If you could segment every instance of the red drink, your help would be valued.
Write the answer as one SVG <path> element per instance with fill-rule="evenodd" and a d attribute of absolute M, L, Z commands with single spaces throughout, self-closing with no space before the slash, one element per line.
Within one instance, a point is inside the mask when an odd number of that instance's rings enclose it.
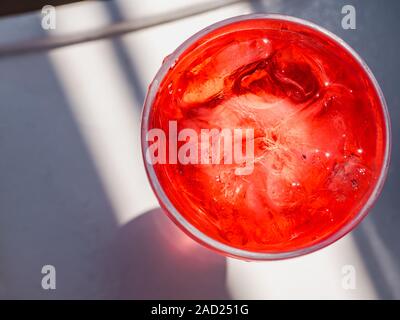
<path fill-rule="evenodd" d="M 273 15 L 240 17 L 217 24 L 191 38 L 172 55 L 167 58 L 150 88 L 143 116 L 143 139 L 149 129 L 160 128 L 165 132 L 167 146 L 175 150 L 185 143 L 184 139 L 172 147 L 170 125 L 173 120 L 179 131 L 188 127 L 200 135 L 202 129 L 254 129 L 254 154 L 251 174 L 239 175 L 234 170 L 244 165 L 232 163 L 189 164 L 176 161 L 160 164 L 145 163 L 152 185 L 164 210 L 186 231 L 198 240 L 224 253 L 249 259 L 270 259 L 290 257 L 316 250 L 338 239 L 354 227 L 364 216 L 379 192 L 386 172 L 389 152 L 389 131 L 386 107 L 378 86 L 368 68 L 352 50 L 331 34 L 301 20 Z M 143 141 L 144 152 L 151 144 L 147 141 Z M 171 159 L 171 151 L 167 147 L 165 157 Z M 233 138 L 233 147 L 239 142 Z"/>

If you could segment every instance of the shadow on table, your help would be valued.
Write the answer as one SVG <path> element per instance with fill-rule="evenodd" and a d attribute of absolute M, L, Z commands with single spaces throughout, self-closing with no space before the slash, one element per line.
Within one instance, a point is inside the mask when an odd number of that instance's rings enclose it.
<path fill-rule="evenodd" d="M 112 255 L 110 262 L 118 268 L 113 270 L 118 273 L 119 286 L 117 289 L 116 298 L 125 299 L 229 299 L 229 295 L 225 286 L 226 272 L 226 259 L 219 255 L 203 247 L 188 237 L 177 227 L 171 221 L 160 209 L 154 209 L 133 220 L 122 227 L 111 249 Z"/>

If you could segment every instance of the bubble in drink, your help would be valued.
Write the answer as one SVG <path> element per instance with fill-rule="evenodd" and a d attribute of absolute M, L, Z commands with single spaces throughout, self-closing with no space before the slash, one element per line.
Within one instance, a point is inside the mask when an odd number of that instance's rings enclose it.
<path fill-rule="evenodd" d="M 372 77 L 352 52 L 332 37 L 308 25 L 290 20 L 275 18 L 249 18 L 225 24 L 195 39 L 175 59 L 160 81 L 153 98 L 147 98 L 148 116 L 144 118 L 146 129 L 161 128 L 166 134 L 166 144 L 170 143 L 169 122 L 176 121 L 178 131 L 188 127 L 200 136 L 202 129 L 252 129 L 254 152 L 251 174 L 238 175 L 236 169 L 244 165 L 240 163 L 171 163 L 148 165 L 154 172 L 157 182 L 171 205 L 191 225 L 210 238 L 228 246 L 249 252 L 272 253 L 292 252 L 319 245 L 353 222 L 372 196 L 381 180 L 387 160 L 388 125 L 385 116 L 385 106 Z M 233 139 L 233 149 L 239 141 Z M 186 141 L 178 141 L 178 148 Z"/>

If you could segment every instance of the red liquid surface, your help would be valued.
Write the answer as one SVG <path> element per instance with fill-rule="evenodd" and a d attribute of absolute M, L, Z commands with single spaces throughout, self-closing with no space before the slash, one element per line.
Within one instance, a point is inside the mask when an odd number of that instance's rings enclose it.
<path fill-rule="evenodd" d="M 168 121 L 177 120 L 178 129 L 191 128 L 197 131 L 209 128 L 254 128 L 255 155 L 253 173 L 242 176 L 235 175 L 236 164 L 185 165 L 179 164 L 156 164 L 154 168 L 159 182 L 175 208 L 194 226 L 210 237 L 231 246 L 251 251 L 276 253 L 300 249 L 320 242 L 339 230 L 357 215 L 369 198 L 382 170 L 386 141 L 384 116 L 381 103 L 373 83 L 355 58 L 340 45 L 322 33 L 297 23 L 268 19 L 256 19 L 233 23 L 208 33 L 183 52 L 161 82 L 150 113 L 149 128 L 162 128 L 168 134 Z"/>

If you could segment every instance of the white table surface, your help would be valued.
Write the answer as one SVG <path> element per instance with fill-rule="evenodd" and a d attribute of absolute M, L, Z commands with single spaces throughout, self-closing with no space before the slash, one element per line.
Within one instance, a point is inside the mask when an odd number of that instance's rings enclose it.
<path fill-rule="evenodd" d="M 141 106 L 146 89 L 161 64 L 162 59 L 193 33 L 214 22 L 233 16 L 262 10 L 296 15 L 318 23 L 341 36 L 363 54 L 382 85 L 390 107 L 397 102 L 397 109 L 391 109 L 396 136 L 400 119 L 395 85 L 387 79 L 394 79 L 399 69 L 399 59 L 390 50 L 381 52 L 386 40 L 399 48 L 399 41 L 384 34 L 398 25 L 395 13 L 390 13 L 400 6 L 392 2 L 393 9 L 381 7 L 372 1 L 358 2 L 358 29 L 354 31 L 340 29 L 342 1 L 272 1 L 243 2 L 210 12 L 116 37 L 25 55 L 0 57 L 0 298 L 79 299 L 118 298 L 222 298 L 245 299 L 314 298 L 353 299 L 400 298 L 399 243 L 396 236 L 400 223 L 398 208 L 399 171 L 392 166 L 389 179 L 383 194 L 370 216 L 352 233 L 324 250 L 300 258 L 274 262 L 250 263 L 223 257 L 201 247 L 185 236 L 161 213 L 147 180 L 142 163 L 139 132 Z M 120 19 L 138 19 L 188 6 L 187 1 L 139 1 L 117 1 L 76 3 L 57 8 L 57 30 L 45 31 L 40 27 L 40 12 L 0 19 L 0 48 L 19 41 L 30 41 L 38 37 L 56 37 L 71 33 L 103 28 Z M 41 267 L 47 264 L 56 266 L 57 290 L 43 290 L 41 286 Z M 354 266 L 356 273 L 356 289 L 343 288 L 343 266 Z M 372 17 L 386 24 L 371 28 Z M 399 163 L 399 152 L 395 149 L 392 162 Z M 375 41 L 376 48 L 367 41 Z M 198 4 L 205 1 L 191 1 Z"/>

